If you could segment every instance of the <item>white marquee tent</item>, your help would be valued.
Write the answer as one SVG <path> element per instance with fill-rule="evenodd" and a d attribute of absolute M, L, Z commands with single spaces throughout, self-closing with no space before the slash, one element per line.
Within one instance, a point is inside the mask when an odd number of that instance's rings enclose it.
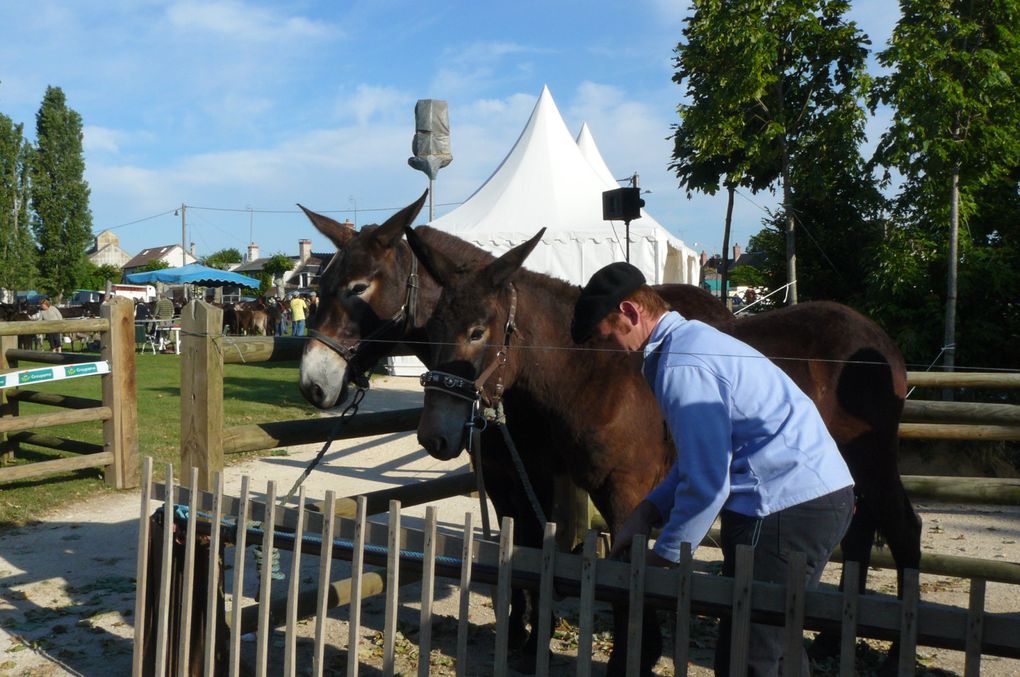
<path fill-rule="evenodd" d="M 602 220 L 602 192 L 619 186 L 597 149 L 586 124 L 574 142 L 546 86 L 542 92 L 526 126 L 513 148 L 488 180 L 463 204 L 429 224 L 498 254 L 532 237 L 542 227 L 548 228 L 540 244 L 530 256 L 525 267 L 583 285 L 592 273 L 606 264 L 625 259 L 625 223 Z M 683 282 L 697 284 L 700 266 L 697 254 L 642 210 L 642 218 L 630 223 L 630 260 L 643 272 L 650 283 Z"/>
<path fill-rule="evenodd" d="M 548 228 L 542 240 L 526 261 L 526 268 L 582 285 L 597 270 L 608 263 L 625 260 L 625 223 L 602 220 L 602 191 L 620 187 L 598 150 L 586 123 L 574 142 L 548 90 L 545 86 L 526 126 L 513 148 L 488 180 L 460 206 L 429 224 L 455 235 L 497 255 L 530 238 L 542 227 Z M 642 210 L 642 217 L 630 223 L 630 261 L 640 269 L 651 284 L 678 282 L 698 284 L 701 263 L 696 253 Z M 390 359 L 389 372 L 399 375 L 417 375 L 425 369 L 414 357 L 396 357 Z"/>

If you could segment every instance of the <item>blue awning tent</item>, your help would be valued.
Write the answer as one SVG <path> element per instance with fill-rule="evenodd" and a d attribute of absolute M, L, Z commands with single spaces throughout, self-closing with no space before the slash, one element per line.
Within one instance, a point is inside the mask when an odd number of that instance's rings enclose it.
<path fill-rule="evenodd" d="M 157 282 L 161 282 L 165 284 L 194 284 L 207 287 L 235 286 L 256 288 L 260 287 L 260 280 L 237 273 L 213 268 L 198 263 L 194 263 L 182 267 L 172 268 L 128 274 L 124 276 L 124 281 L 129 283 L 146 284 Z"/>

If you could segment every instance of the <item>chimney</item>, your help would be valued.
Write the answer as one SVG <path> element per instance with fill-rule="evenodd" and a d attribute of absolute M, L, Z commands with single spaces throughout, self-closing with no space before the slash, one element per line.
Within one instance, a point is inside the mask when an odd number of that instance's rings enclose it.
<path fill-rule="evenodd" d="M 259 248 L 257 244 L 251 241 L 247 248 L 247 262 L 249 263 L 259 258 L 260 256 Z"/>
<path fill-rule="evenodd" d="M 349 219 L 350 218 L 346 218 L 344 222 L 340 225 L 342 225 L 352 230 L 354 230 L 355 226 Z"/>
<path fill-rule="evenodd" d="M 700 254 L 700 265 L 704 267 L 707 263 L 709 259 L 709 257 L 703 249 Z"/>
<path fill-rule="evenodd" d="M 306 262 L 311 256 L 311 240 L 307 239 L 299 239 L 299 262 L 302 264 Z"/>
<path fill-rule="evenodd" d="M 740 257 L 742 253 L 742 249 L 738 242 L 733 245 L 733 255 L 732 259 L 735 263 Z"/>

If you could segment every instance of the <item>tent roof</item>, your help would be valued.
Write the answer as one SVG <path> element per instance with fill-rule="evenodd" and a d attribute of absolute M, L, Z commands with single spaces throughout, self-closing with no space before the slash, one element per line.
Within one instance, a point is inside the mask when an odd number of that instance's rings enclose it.
<path fill-rule="evenodd" d="M 129 274 L 125 276 L 125 281 L 132 283 L 143 283 L 162 282 L 166 284 L 183 284 L 188 283 L 206 286 L 222 286 L 235 285 L 245 287 L 259 288 L 260 283 L 257 279 L 236 273 L 205 266 L 196 262 L 182 267 L 163 269 Z"/>
<path fill-rule="evenodd" d="M 589 275 L 606 263 L 625 258 L 625 223 L 602 220 L 602 191 L 618 187 L 585 125 L 576 142 L 568 130 L 547 87 L 543 88 L 528 122 L 512 149 L 486 182 L 460 206 L 431 222 L 432 226 L 499 253 L 533 236 L 542 227 L 548 228 L 541 243 L 556 251 L 543 254 L 540 247 L 529 259 L 529 268 L 583 284 Z M 641 268 L 650 282 L 678 281 L 697 282 L 696 254 L 643 211 L 642 218 L 630 223 L 631 262 Z M 671 250 L 673 274 L 665 273 Z"/>

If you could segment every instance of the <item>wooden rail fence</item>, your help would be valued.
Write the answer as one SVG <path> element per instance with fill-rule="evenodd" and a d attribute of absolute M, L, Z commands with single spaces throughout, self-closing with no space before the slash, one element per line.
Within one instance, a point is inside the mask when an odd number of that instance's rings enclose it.
<path fill-rule="evenodd" d="M 93 467 L 105 467 L 106 482 L 117 488 L 135 487 L 138 483 L 138 446 L 133 315 L 134 305 L 129 299 L 116 298 L 101 306 L 101 319 L 45 321 L 24 321 L 0 323 L 0 374 L 18 371 L 21 361 L 55 365 L 55 370 L 83 363 L 96 363 L 96 355 L 68 353 L 53 353 L 17 349 L 17 336 L 56 332 L 65 333 L 98 332 L 100 336 L 100 360 L 109 371 L 101 375 L 102 398 L 98 400 L 68 396 L 19 387 L 0 389 L 0 459 L 10 460 L 18 454 L 22 443 L 77 454 L 57 459 L 0 468 L 0 483 L 24 480 L 44 475 Z M 102 421 L 104 441 L 101 445 L 39 433 L 40 427 Z M 32 403 L 55 407 L 65 411 L 26 415 L 20 413 L 20 403 Z M 27 384 L 36 376 L 46 377 L 46 369 L 35 369 L 23 373 Z"/>
<path fill-rule="evenodd" d="M 460 535 L 437 534 L 435 506 L 429 506 L 423 532 L 401 526 L 401 503 L 391 501 L 387 525 L 367 522 L 368 499 L 356 497 L 354 519 L 339 518 L 331 508 L 321 513 L 304 510 L 303 491 L 296 509 L 275 507 L 275 485 L 268 483 L 265 504 L 252 500 L 249 480 L 243 477 L 241 496 L 236 500 L 224 496 L 219 481 L 215 492 L 189 491 L 174 484 L 172 468 L 167 468 L 165 483 L 153 483 L 151 461 L 147 458 L 141 504 L 133 675 L 176 673 L 191 668 L 191 674 L 239 674 L 242 632 L 255 629 L 255 674 L 265 674 L 270 657 L 282 662 L 286 676 L 310 661 L 313 675 L 324 674 L 325 612 L 330 605 L 350 604 L 349 631 L 345 645 L 349 676 L 358 673 L 362 598 L 385 593 L 382 674 L 394 674 L 397 600 L 397 588 L 409 578 L 422 580 L 418 674 L 428 674 L 436 576 L 456 580 L 460 609 L 454 659 L 459 675 L 470 668 L 467 646 L 471 584 L 495 584 L 495 629 L 493 675 L 507 674 L 507 611 L 511 584 L 538 591 L 539 647 L 537 675 L 549 674 L 549 617 L 554 593 L 580 600 L 577 674 L 590 674 L 594 602 L 627 602 L 631 607 L 629 637 L 640 637 L 643 606 L 675 614 L 677 631 L 673 652 L 676 674 L 687 674 L 691 614 L 733 618 L 732 662 L 743 673 L 746 657 L 746 631 L 752 621 L 786 627 L 788 657 L 799 651 L 804 629 L 834 631 L 842 637 L 840 675 L 855 675 L 854 648 L 858 636 L 900 641 L 899 675 L 913 674 L 917 646 L 932 646 L 965 651 L 967 675 L 979 675 L 982 656 L 1020 657 L 1020 616 L 985 612 L 985 581 L 974 579 L 967 609 L 922 601 L 917 571 L 905 572 L 903 600 L 885 594 L 857 594 L 853 564 L 848 562 L 847 590 L 804 590 L 803 575 L 794 558 L 786 586 L 752 581 L 752 550 L 741 550 L 734 579 L 694 572 L 689 548 L 675 570 L 644 567 L 645 538 L 634 539 L 630 563 L 596 559 L 595 532 L 588 532 L 581 555 L 556 552 L 554 524 L 550 523 L 542 550 L 512 546 L 513 521 L 504 519 L 499 544 L 475 539 L 470 513 Z M 289 580 L 274 584 L 267 565 L 261 572 L 257 602 L 243 588 L 246 547 L 253 544 L 290 551 Z M 315 608 L 314 644 L 299 656 L 297 619 Z M 222 590 L 220 554 L 227 543 L 234 545 L 229 602 L 211 591 Z M 301 557 L 318 557 L 318 578 L 312 590 L 301 590 Z M 330 573 L 333 559 L 351 561 L 351 577 L 338 583 Z M 149 519 L 153 499 L 163 499 L 162 524 Z M 283 626 L 283 645 L 268 642 L 271 632 Z M 638 674 L 635 652 L 627 657 L 628 674 Z M 327 509 L 337 500 L 330 491 L 326 497 Z M 784 665 L 799 665 L 787 657 Z"/>

